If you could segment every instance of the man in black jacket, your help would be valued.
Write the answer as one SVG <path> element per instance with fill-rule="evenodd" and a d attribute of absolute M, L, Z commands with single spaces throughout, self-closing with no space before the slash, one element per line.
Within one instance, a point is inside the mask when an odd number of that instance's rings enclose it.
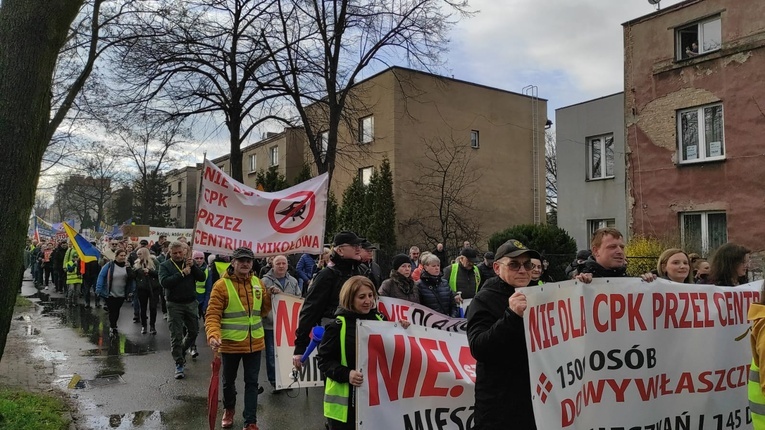
<path fill-rule="evenodd" d="M 526 306 L 525 295 L 515 290 L 528 285 L 532 267 L 531 258 L 541 258 L 537 252 L 529 249 L 516 240 L 511 239 L 498 248 L 493 265 L 497 276 L 488 280 L 476 295 L 467 311 L 467 333 L 471 354 L 477 359 L 476 371 L 474 416 L 476 429 L 487 430 L 503 430 L 511 427 L 516 430 L 535 430 L 536 426 L 532 406 L 531 389 L 529 381 L 529 368 L 522 316 Z"/>
<path fill-rule="evenodd" d="M 574 278 L 584 283 L 590 283 L 593 278 L 608 277 L 627 277 L 626 270 L 625 244 L 622 234 L 616 228 L 602 228 L 595 231 L 591 243 L 592 256 L 586 260 L 580 273 Z"/>
<path fill-rule="evenodd" d="M 194 344 L 199 331 L 198 322 L 198 305 L 196 293 L 196 282 L 204 282 L 205 274 L 193 261 L 188 254 L 188 246 L 180 242 L 173 242 L 170 246 L 170 258 L 161 264 L 159 268 L 159 281 L 165 292 L 168 314 L 168 324 L 171 337 L 171 348 L 172 356 L 176 364 L 175 379 L 181 379 L 185 377 L 184 368 L 186 351 Z M 187 332 L 184 340 L 183 329 L 185 325 Z"/>
<path fill-rule="evenodd" d="M 366 239 L 361 243 L 360 256 L 362 264 L 361 270 L 373 283 L 377 291 L 382 283 L 382 273 L 381 268 L 374 260 L 374 251 L 378 248 Z"/>
<path fill-rule="evenodd" d="M 333 248 L 330 258 L 332 265 L 321 270 L 314 279 L 308 292 L 300 312 L 298 327 L 296 331 L 295 346 L 293 354 L 293 366 L 300 369 L 302 365 L 301 360 L 302 356 L 310 342 L 309 334 L 314 326 L 335 320 L 334 316 L 339 304 L 339 293 L 343 284 L 353 276 L 363 274 L 360 268 L 360 246 L 363 240 L 354 233 L 349 231 L 344 231 L 335 235 L 333 242 Z"/>
<path fill-rule="evenodd" d="M 52 252 L 51 259 L 53 262 L 53 267 L 55 290 L 56 292 L 63 293 L 66 286 L 66 274 L 63 263 L 68 249 L 68 242 L 65 240 L 60 241 L 58 247 Z"/>

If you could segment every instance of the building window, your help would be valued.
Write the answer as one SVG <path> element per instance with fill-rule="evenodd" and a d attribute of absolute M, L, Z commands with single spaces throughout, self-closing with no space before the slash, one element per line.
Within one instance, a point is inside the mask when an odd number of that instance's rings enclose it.
<path fill-rule="evenodd" d="M 168 196 L 172 196 L 172 185 L 170 184 L 168 184 L 167 191 Z"/>
<path fill-rule="evenodd" d="M 329 135 L 328 131 L 325 131 L 320 133 L 319 137 L 320 141 L 320 158 L 323 163 L 326 159 L 326 155 L 328 150 L 329 140 Z"/>
<path fill-rule="evenodd" d="M 720 15 L 712 18 L 697 22 L 677 29 L 676 32 L 676 59 L 686 59 L 721 49 L 721 22 Z"/>
<path fill-rule="evenodd" d="M 680 151 L 680 163 L 693 162 L 700 162 L 721 159 L 725 158 L 723 128 L 723 111 L 722 104 L 716 104 L 678 111 L 677 122 Z"/>
<path fill-rule="evenodd" d="M 614 143 L 613 134 L 598 136 L 587 138 L 588 166 L 588 179 L 592 180 L 599 179 L 614 178 Z"/>
<path fill-rule="evenodd" d="M 183 181 L 181 180 L 179 180 L 177 184 L 177 192 L 178 196 L 182 196 L 182 189 Z"/>
<path fill-rule="evenodd" d="M 252 153 L 249 157 L 249 172 L 251 173 L 256 172 L 257 168 L 257 162 L 256 155 Z"/>
<path fill-rule="evenodd" d="M 615 228 L 616 224 L 615 223 L 615 219 L 611 218 L 612 219 L 595 219 L 587 221 L 587 225 L 588 237 L 591 238 L 594 234 L 594 232 L 601 228 Z"/>
<path fill-rule="evenodd" d="M 471 148 L 476 149 L 480 148 L 479 147 L 479 131 L 475 130 L 471 130 L 470 137 L 470 144 Z"/>
<path fill-rule="evenodd" d="M 680 218 L 682 241 L 683 249 L 687 252 L 694 252 L 705 255 L 727 242 L 727 220 L 725 212 L 696 212 L 694 213 L 681 213 Z"/>
<path fill-rule="evenodd" d="M 279 161 L 278 146 L 272 146 L 274 147 L 269 148 L 269 158 L 270 166 L 278 166 Z"/>
<path fill-rule="evenodd" d="M 359 169 L 359 176 L 363 185 L 367 186 L 370 185 L 374 170 L 374 168 L 370 166 L 371 167 L 367 167 Z"/>
<path fill-rule="evenodd" d="M 374 138 L 374 118 L 372 115 L 359 119 L 359 143 L 371 143 Z"/>

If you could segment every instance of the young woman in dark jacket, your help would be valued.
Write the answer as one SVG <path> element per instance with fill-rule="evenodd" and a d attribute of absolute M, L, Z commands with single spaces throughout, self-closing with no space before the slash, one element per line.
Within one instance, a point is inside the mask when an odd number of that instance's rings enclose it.
<path fill-rule="evenodd" d="M 104 265 L 98 277 L 96 289 L 96 294 L 105 300 L 109 312 L 110 334 L 115 339 L 118 335 L 117 324 L 121 307 L 129 294 L 133 292 L 135 284 L 133 270 L 126 262 L 127 256 L 126 251 L 121 249 L 116 251 L 115 256 L 115 260 L 111 261 Z"/>
<path fill-rule="evenodd" d="M 364 384 L 364 375 L 356 369 L 356 320 L 375 320 L 384 321 L 385 317 L 376 310 L 378 296 L 371 281 L 366 276 L 353 276 L 343 284 L 339 296 L 339 306 L 336 313 L 336 319 L 325 326 L 325 331 L 318 349 L 318 366 L 327 378 L 325 389 L 325 416 L 328 420 L 329 430 L 346 430 L 355 429 L 355 388 Z M 347 408 L 340 403 L 328 402 L 326 395 L 335 396 L 338 392 L 342 398 L 347 394 Z M 398 321 L 405 329 L 410 324 L 405 321 Z M 345 346 L 345 358 L 341 354 L 343 342 Z M 344 331 L 345 337 L 341 337 Z"/>
<path fill-rule="evenodd" d="M 455 317 L 459 317 L 459 308 L 455 302 L 455 294 L 450 288 L 447 280 L 442 278 L 440 270 L 440 260 L 433 253 L 422 257 L 421 261 L 423 268 L 420 278 L 416 286 L 418 288 L 421 304 L 447 316 Z"/>

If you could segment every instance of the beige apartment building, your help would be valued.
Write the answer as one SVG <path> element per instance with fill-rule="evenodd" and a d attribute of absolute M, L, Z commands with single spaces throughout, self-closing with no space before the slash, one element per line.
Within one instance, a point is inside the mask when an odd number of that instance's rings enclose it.
<path fill-rule="evenodd" d="M 172 170 L 166 174 L 167 191 L 169 196 L 168 203 L 170 210 L 171 226 L 179 228 L 193 228 L 199 177 L 199 166 L 189 166 Z"/>
<path fill-rule="evenodd" d="M 415 244 L 430 247 L 442 239 L 439 207 L 450 206 L 474 232 L 468 237 L 449 236 L 447 246 L 456 246 L 466 239 L 483 246 L 491 234 L 517 224 L 545 222 L 544 129 L 546 124 L 547 101 L 540 98 L 400 67 L 392 67 L 360 82 L 353 88 L 338 136 L 338 150 L 331 188 L 338 199 L 357 175 L 366 183 L 385 158 L 389 160 L 392 171 L 397 223 L 397 241 L 400 246 Z M 299 128 L 288 128 L 280 133 L 271 133 L 263 140 L 243 148 L 243 177 L 246 185 L 255 187 L 255 173 L 275 165 L 291 184 L 306 162 L 316 170 L 304 131 Z M 229 155 L 211 160 L 230 174 Z"/>

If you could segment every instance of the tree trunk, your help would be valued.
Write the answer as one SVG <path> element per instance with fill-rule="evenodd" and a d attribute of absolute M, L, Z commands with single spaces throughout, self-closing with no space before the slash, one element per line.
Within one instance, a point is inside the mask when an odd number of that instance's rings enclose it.
<path fill-rule="evenodd" d="M 22 279 L 22 257 L 28 219 L 33 205 L 43 154 L 48 144 L 46 139 L 51 105 L 51 82 L 57 57 L 67 35 L 69 28 L 84 0 L 2 0 L 0 7 L 0 129 L 0 152 L 4 154 L 4 168 L 0 170 L 0 224 L 0 235 L 4 240 L 0 253 L 0 279 L 4 283 L 0 288 L 0 359 L 3 354 L 17 292 Z"/>

